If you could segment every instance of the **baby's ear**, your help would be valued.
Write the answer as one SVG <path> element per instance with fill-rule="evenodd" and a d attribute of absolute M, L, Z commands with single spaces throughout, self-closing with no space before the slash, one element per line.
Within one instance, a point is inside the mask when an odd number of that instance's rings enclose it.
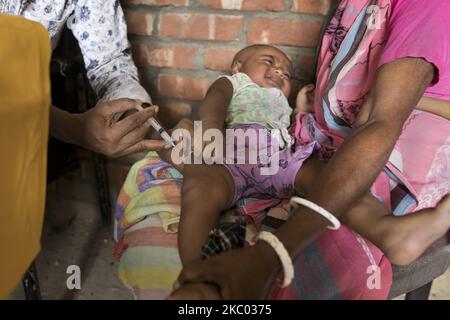
<path fill-rule="evenodd" d="M 239 61 L 235 61 L 231 67 L 230 72 L 233 75 L 240 72 L 242 65 L 243 64 Z"/>

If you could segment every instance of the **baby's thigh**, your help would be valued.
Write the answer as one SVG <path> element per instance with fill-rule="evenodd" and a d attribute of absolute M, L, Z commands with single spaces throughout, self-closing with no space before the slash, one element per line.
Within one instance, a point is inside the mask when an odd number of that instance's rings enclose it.
<path fill-rule="evenodd" d="M 205 201 L 213 200 L 221 202 L 223 206 L 227 206 L 231 201 L 234 194 L 234 182 L 230 173 L 223 165 L 207 165 L 203 164 L 199 165 L 192 164 L 190 165 L 185 165 L 183 174 L 184 178 L 183 187 L 183 194 L 188 191 L 193 191 L 197 194 Z"/>
<path fill-rule="evenodd" d="M 288 149 L 284 150 L 279 153 L 278 166 L 276 173 L 272 179 L 273 187 L 276 191 L 279 198 L 287 198 L 292 196 L 296 193 L 306 193 L 315 180 L 319 171 L 320 171 L 325 164 L 312 157 L 314 145 L 310 144 L 311 145 L 297 146 L 294 152 Z"/>

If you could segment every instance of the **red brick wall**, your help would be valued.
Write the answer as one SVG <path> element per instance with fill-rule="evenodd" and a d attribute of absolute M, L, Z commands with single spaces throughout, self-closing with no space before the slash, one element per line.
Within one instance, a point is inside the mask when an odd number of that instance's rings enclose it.
<path fill-rule="evenodd" d="M 320 30 L 332 0 L 122 0 L 128 27 L 129 37 L 133 47 L 133 55 L 140 72 L 142 82 L 157 104 L 161 106 L 160 117 L 165 124 L 171 126 L 178 119 L 190 114 L 198 105 L 212 81 L 220 74 L 227 71 L 234 55 L 238 50 L 250 44 L 265 43 L 279 46 L 283 50 L 293 59 L 295 70 L 294 76 L 297 84 L 310 80 L 313 64 L 314 51 L 318 41 Z"/>

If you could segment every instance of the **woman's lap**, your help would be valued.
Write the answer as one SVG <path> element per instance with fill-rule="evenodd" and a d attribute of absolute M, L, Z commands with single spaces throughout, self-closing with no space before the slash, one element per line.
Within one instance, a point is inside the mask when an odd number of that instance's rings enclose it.
<path fill-rule="evenodd" d="M 339 231 L 326 231 L 312 244 L 305 249 L 295 260 L 296 277 L 292 286 L 283 290 L 275 289 L 272 297 L 276 299 L 385 299 L 388 295 L 392 279 L 391 266 L 380 250 L 344 226 Z M 394 197 L 396 190 L 406 190 L 398 187 L 402 182 L 396 184 L 390 179 L 392 172 L 385 172 L 380 175 L 372 191 L 388 191 L 388 198 L 380 197 L 400 215 L 425 207 L 434 206 L 444 194 L 448 193 L 450 186 L 450 136 L 450 122 L 439 117 L 415 111 L 405 124 L 402 134 L 390 159 L 391 164 L 390 168 L 407 183 L 412 205 L 404 205 L 408 192 L 400 195 L 405 197 L 399 200 Z M 172 285 L 181 269 L 176 242 L 176 234 L 168 233 L 163 229 L 160 214 L 152 215 L 128 228 L 118 242 L 116 250 L 119 262 L 119 276 L 138 298 L 156 299 L 165 297 L 170 291 Z M 149 174 L 150 170 L 144 169 L 147 187 L 145 191 L 151 198 L 152 188 L 157 192 L 162 192 L 152 185 L 154 181 L 163 179 L 159 171 Z M 177 185 L 181 184 L 181 179 L 171 174 L 173 185 L 172 192 L 179 192 Z M 132 177 L 131 181 L 136 181 L 136 189 L 143 190 L 141 178 Z M 151 164 L 131 171 L 137 173 L 140 169 L 158 166 L 157 161 L 151 160 Z M 178 196 L 170 199 L 172 207 L 177 207 Z"/>
<path fill-rule="evenodd" d="M 272 299 L 385 299 L 388 295 L 391 282 L 391 269 L 390 265 L 379 250 L 371 244 L 363 240 L 344 226 L 338 231 L 327 231 L 312 244 L 307 247 L 294 261 L 296 277 L 292 285 L 285 289 L 274 288 Z M 119 244 L 123 249 L 119 262 L 119 277 L 138 299 L 160 299 L 167 296 L 181 268 L 176 241 L 176 234 L 165 233 L 157 216 L 149 216 L 125 232 Z M 271 229 L 263 225 L 264 229 Z"/>
<path fill-rule="evenodd" d="M 174 233 L 166 233 L 162 227 L 161 221 L 157 215 L 152 215 L 139 222 L 131 228 L 125 231 L 117 247 L 121 247 L 118 275 L 121 280 L 132 292 L 137 299 L 161 299 L 167 296 L 170 292 L 171 288 L 181 269 L 181 263 L 179 259 L 177 247 L 177 235 Z"/>

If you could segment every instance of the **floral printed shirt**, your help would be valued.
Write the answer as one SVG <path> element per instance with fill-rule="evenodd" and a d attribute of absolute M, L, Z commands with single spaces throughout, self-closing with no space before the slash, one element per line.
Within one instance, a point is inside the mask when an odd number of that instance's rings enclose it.
<path fill-rule="evenodd" d="M 138 99 L 145 102 L 150 102 L 150 98 L 145 90 L 139 83 L 138 73 L 131 56 L 131 48 L 127 36 L 127 29 L 122 9 L 118 0 L 0 0 L 0 13 L 4 13 L 21 16 L 39 22 L 47 28 L 52 42 L 52 48 L 55 48 L 65 24 L 71 29 L 81 48 L 88 78 L 100 101 L 109 101 L 121 98 Z"/>

